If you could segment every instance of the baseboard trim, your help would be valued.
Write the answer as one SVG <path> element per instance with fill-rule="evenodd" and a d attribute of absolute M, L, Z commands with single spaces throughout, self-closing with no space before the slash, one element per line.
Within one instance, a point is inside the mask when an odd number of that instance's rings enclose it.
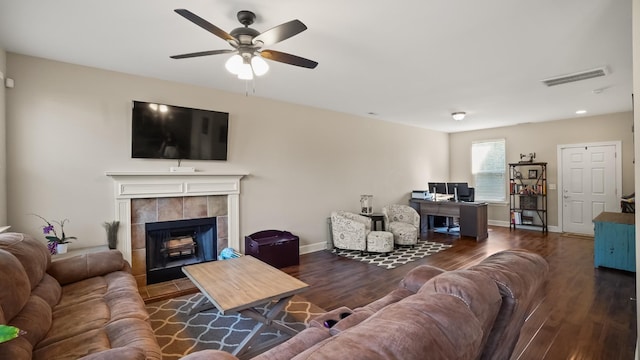
<path fill-rule="evenodd" d="M 510 227 L 510 223 L 508 221 L 504 221 L 489 220 L 488 225 L 504 227 Z M 517 229 L 536 230 L 542 230 L 540 229 L 542 228 L 538 227 L 523 225 L 517 225 Z M 558 226 L 548 226 L 548 231 L 551 232 L 559 233 L 561 232 Z"/>
<path fill-rule="evenodd" d="M 300 254 L 304 254 L 311 253 L 319 251 L 326 250 L 326 242 L 319 242 L 317 243 L 310 244 L 308 245 L 304 245 L 300 246 Z"/>

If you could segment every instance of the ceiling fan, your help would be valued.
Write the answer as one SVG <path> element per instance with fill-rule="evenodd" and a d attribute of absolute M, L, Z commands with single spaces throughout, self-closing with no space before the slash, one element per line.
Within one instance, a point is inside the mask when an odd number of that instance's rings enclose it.
<path fill-rule="evenodd" d="M 245 80 L 253 80 L 253 74 L 260 76 L 268 71 L 268 65 L 262 58 L 274 61 L 306 68 L 314 68 L 319 64 L 314 61 L 294 55 L 273 50 L 262 49 L 263 47 L 272 45 L 298 34 L 308 28 L 302 22 L 296 19 L 279 25 L 261 33 L 254 29 L 249 27 L 255 21 L 256 15 L 250 11 L 244 10 L 237 12 L 237 18 L 244 27 L 237 28 L 228 33 L 186 9 L 176 9 L 175 12 L 197 25 L 229 43 L 233 49 L 215 50 L 204 51 L 171 56 L 174 59 L 180 59 L 221 54 L 235 54 L 226 62 L 225 67 L 239 78 Z"/>

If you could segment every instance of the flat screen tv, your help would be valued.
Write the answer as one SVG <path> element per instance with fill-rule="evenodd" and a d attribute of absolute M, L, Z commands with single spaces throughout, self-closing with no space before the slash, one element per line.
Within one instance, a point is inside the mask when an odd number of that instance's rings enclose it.
<path fill-rule="evenodd" d="M 228 136 L 228 113 L 169 105 L 137 101 L 133 101 L 132 120 L 132 158 L 208 160 L 227 160 Z"/>

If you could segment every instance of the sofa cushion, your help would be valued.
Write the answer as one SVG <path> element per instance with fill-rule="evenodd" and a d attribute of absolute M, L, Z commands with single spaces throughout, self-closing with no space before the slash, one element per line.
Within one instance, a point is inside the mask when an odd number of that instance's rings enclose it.
<path fill-rule="evenodd" d="M 343 306 L 317 316 L 310 320 L 309 327 L 314 327 L 326 329 L 330 327 L 325 325 L 327 321 L 333 321 L 336 323 L 341 320 L 341 314 L 350 314 L 354 311 L 349 308 Z"/>
<path fill-rule="evenodd" d="M 463 359 L 475 359 L 480 350 L 483 332 L 479 322 L 466 304 L 457 297 L 444 294 L 434 294 L 430 296 L 412 295 L 399 302 L 389 305 L 356 326 L 346 330 L 320 343 L 298 355 L 293 359 L 336 359 L 345 358 L 345 354 L 355 354 L 362 359 L 388 359 L 421 360 L 426 358 L 436 360 Z"/>
<path fill-rule="evenodd" d="M 67 339 L 92 330 L 101 328 L 109 321 L 110 317 L 109 309 L 104 301 L 99 298 L 93 298 L 71 306 L 67 306 L 60 308 L 56 306 L 53 310 L 53 320 L 52 325 L 47 335 L 38 345 L 38 347 L 43 347 L 53 343 Z"/>
<path fill-rule="evenodd" d="M 19 338 L 0 344 L 0 360 L 28 360 L 32 359 L 32 349 L 30 344 L 28 340 Z"/>
<path fill-rule="evenodd" d="M 146 354 L 144 350 L 136 347 L 121 347 L 119 348 L 115 348 L 96 353 L 91 354 L 83 357 L 82 360 L 112 360 L 116 359 L 137 360 L 146 360 Z"/>
<path fill-rule="evenodd" d="M 334 326 L 329 329 L 329 332 L 332 336 L 359 324 L 371 316 L 376 313 L 368 308 L 359 308 L 350 315 L 343 319 L 337 322 Z"/>
<path fill-rule="evenodd" d="M 325 329 L 317 327 L 309 327 L 288 340 L 284 343 L 261 354 L 253 358 L 252 360 L 273 360 L 290 359 L 305 350 L 330 337 L 328 329 Z M 218 356 L 216 359 L 220 359 Z"/>
<path fill-rule="evenodd" d="M 62 285 L 68 284 L 92 277 L 104 275 L 114 271 L 119 271 L 127 268 L 127 264 L 124 260 L 121 253 L 116 250 L 111 250 L 85 254 L 76 256 L 52 263 L 47 272 L 50 274 Z"/>
<path fill-rule="evenodd" d="M 127 318 L 135 318 L 146 321 L 150 318 L 147 312 L 143 301 L 135 289 L 120 289 L 113 291 L 108 291 L 104 296 L 104 300 L 109 309 L 110 315 L 109 322 Z"/>
<path fill-rule="evenodd" d="M 44 274 L 42 281 L 32 291 L 32 295 L 40 297 L 52 307 L 59 303 L 62 293 L 62 289 L 60 285 L 53 277 L 48 274 Z"/>
<path fill-rule="evenodd" d="M 4 249 L 14 255 L 22 265 L 30 281 L 30 289 L 35 288 L 40 282 L 45 272 L 51 261 L 49 251 L 44 243 L 39 241 L 28 235 L 19 233 L 2 233 L 0 236 L 0 249 Z"/>
<path fill-rule="evenodd" d="M 494 280 L 503 298 L 502 305 L 494 326 L 491 331 L 481 358 L 486 359 L 508 359 L 513 351 L 518 340 L 521 328 L 527 316 L 536 305 L 540 302 L 544 295 L 544 287 L 549 272 L 548 264 L 540 255 L 524 250 L 515 250 L 504 251 L 492 255 L 470 269 L 484 273 Z"/>
<path fill-rule="evenodd" d="M 10 359 L 14 360 L 27 359 L 31 359 L 31 355 L 35 344 L 43 338 L 47 332 L 51 324 L 51 308 L 42 298 L 35 296 L 30 296 L 27 302 L 23 308 L 8 324 L 27 332 L 8 342 L 0 343 L 0 359 Z"/>
<path fill-rule="evenodd" d="M 0 250 L 0 277 L 0 306 L 4 320 L 0 319 L 4 322 L 9 321 L 20 312 L 31 294 L 31 285 L 27 274 L 19 261 L 7 251 Z"/>
<path fill-rule="evenodd" d="M 90 278 L 66 285 L 62 287 L 62 295 L 60 300 L 56 307 L 58 310 L 68 306 L 74 306 L 77 304 L 83 303 L 93 299 L 98 299 L 103 297 L 107 290 L 107 284 L 104 278 L 99 276 Z"/>
<path fill-rule="evenodd" d="M 439 268 L 427 265 L 422 265 L 412 269 L 412 270 L 408 272 L 400 282 L 400 286 L 405 288 L 415 293 L 428 281 L 432 278 L 444 272 L 444 270 Z"/>
<path fill-rule="evenodd" d="M 161 351 L 155 339 L 153 331 L 148 322 L 137 318 L 128 318 L 110 322 L 104 327 L 110 342 L 112 348 L 123 347 L 136 347 L 145 350 L 146 359 L 153 360 L 161 360 Z"/>
<path fill-rule="evenodd" d="M 109 291 L 114 291 L 122 289 L 130 290 L 133 289 L 137 289 L 137 284 L 134 278 L 130 274 L 129 272 L 122 270 L 124 271 L 116 271 L 108 273 L 103 276 L 107 285 Z"/>
<path fill-rule="evenodd" d="M 33 360 L 47 360 L 51 359 L 62 360 L 73 360 L 81 358 L 89 354 L 108 350 L 112 347 L 105 330 L 101 328 L 84 332 L 71 337 L 62 339 L 59 341 L 51 343 L 46 346 L 42 346 L 36 349 L 33 353 Z"/>
<path fill-rule="evenodd" d="M 16 315 L 9 323 L 9 324 L 27 332 L 25 334 L 20 336 L 20 338 L 29 342 L 31 349 L 40 341 L 44 338 L 52 323 L 52 314 L 51 307 L 42 298 L 35 296 L 31 296 L 21 312 Z"/>
<path fill-rule="evenodd" d="M 4 323 L 9 321 L 20 312 L 29 299 L 31 291 L 31 287 L 29 279 L 20 261 L 9 252 L 0 249 L 0 275 L 0 308 L 4 319 L 0 319 Z"/>
<path fill-rule="evenodd" d="M 466 304 L 474 315 L 478 320 L 483 331 L 481 346 L 485 344 L 490 331 L 495 321 L 501 306 L 502 298 L 499 291 L 493 280 L 483 273 L 469 270 L 458 270 L 444 273 L 435 277 L 429 281 L 416 293 L 421 296 L 429 296 L 433 294 L 448 294 L 460 299 Z"/>

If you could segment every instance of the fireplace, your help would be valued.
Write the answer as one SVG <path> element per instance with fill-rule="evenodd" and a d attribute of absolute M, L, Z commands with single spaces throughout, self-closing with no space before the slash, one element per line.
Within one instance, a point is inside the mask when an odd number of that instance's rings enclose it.
<path fill-rule="evenodd" d="M 152 284 L 180 278 L 185 276 L 181 270 L 182 266 L 217 260 L 217 229 L 215 217 L 205 218 L 180 220 L 172 221 L 151 222 L 145 224 L 146 258 L 146 266 L 147 284 Z"/>
<path fill-rule="evenodd" d="M 118 248 L 129 262 L 139 287 L 147 286 L 145 230 L 145 224 L 149 222 L 169 221 L 194 218 L 215 217 L 217 229 L 217 252 L 226 247 L 242 252 L 240 240 L 239 211 L 240 179 L 247 174 L 214 173 L 197 171 L 192 173 L 170 172 L 141 172 L 122 171 L 105 173 L 114 180 L 115 219 L 120 221 Z"/>

